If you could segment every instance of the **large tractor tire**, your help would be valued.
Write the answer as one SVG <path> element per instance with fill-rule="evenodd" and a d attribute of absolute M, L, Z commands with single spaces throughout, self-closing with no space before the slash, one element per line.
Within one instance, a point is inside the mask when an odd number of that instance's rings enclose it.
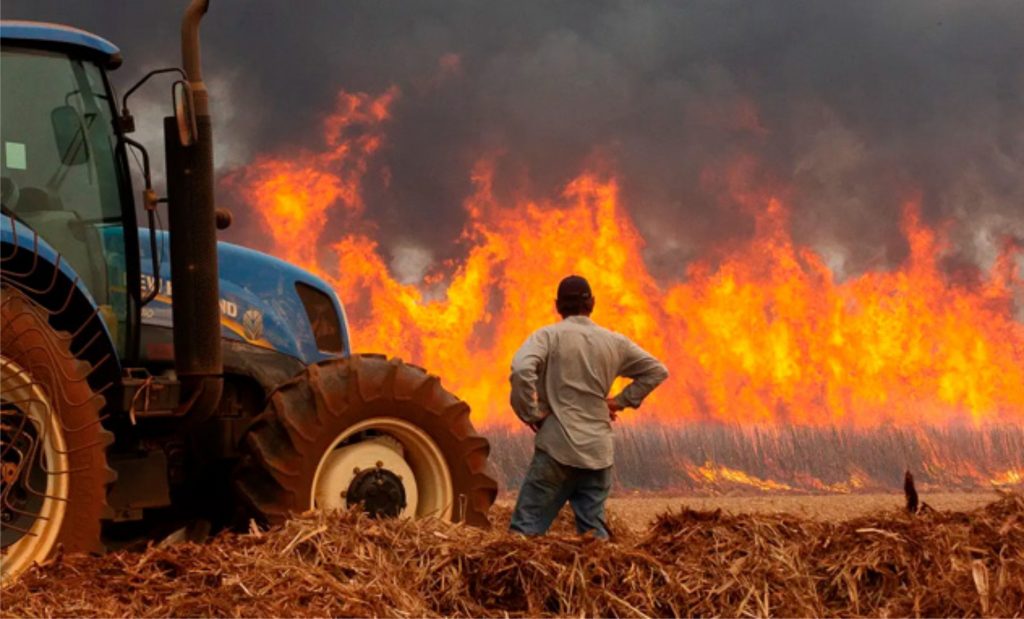
<path fill-rule="evenodd" d="M 90 365 L 75 358 L 70 350 L 71 334 L 55 331 L 48 323 L 46 311 L 12 287 L 4 286 L 0 292 L 0 453 L 0 576 L 4 585 L 35 562 L 41 562 L 60 546 L 66 552 L 101 551 L 101 519 L 107 515 L 106 491 L 116 475 L 107 465 L 105 450 L 114 437 L 100 425 L 104 400 L 88 384 Z"/>
<path fill-rule="evenodd" d="M 357 355 L 312 365 L 272 394 L 266 409 L 254 423 L 244 442 L 248 453 L 235 480 L 243 498 L 271 524 L 311 509 L 336 509 L 358 505 L 371 514 L 384 517 L 418 517 L 433 516 L 478 526 L 489 526 L 488 511 L 498 493 L 496 480 L 486 472 L 489 442 L 475 432 L 469 418 L 469 406 L 444 389 L 437 378 L 416 367 L 379 355 Z"/>

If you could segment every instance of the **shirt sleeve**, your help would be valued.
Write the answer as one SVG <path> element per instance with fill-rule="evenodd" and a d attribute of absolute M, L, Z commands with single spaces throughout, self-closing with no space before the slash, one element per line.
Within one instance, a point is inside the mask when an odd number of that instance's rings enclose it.
<path fill-rule="evenodd" d="M 537 384 L 540 368 L 545 362 L 548 352 L 548 341 L 547 334 L 540 330 L 531 335 L 516 353 L 513 359 L 510 378 L 511 388 L 511 394 L 510 403 L 515 413 L 524 423 L 531 424 L 540 421 L 543 415 L 539 409 Z"/>
<path fill-rule="evenodd" d="M 667 379 L 669 373 L 665 365 L 645 350 L 627 338 L 623 337 L 623 359 L 617 375 L 633 379 L 614 399 L 621 408 L 638 408 L 644 399 L 660 384 Z"/>

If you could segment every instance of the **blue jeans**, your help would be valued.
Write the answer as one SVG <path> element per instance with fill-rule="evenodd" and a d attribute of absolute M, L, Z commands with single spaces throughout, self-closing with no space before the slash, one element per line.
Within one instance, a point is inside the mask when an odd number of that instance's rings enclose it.
<path fill-rule="evenodd" d="M 581 534 L 592 531 L 597 538 L 609 539 L 609 531 L 605 521 L 605 502 L 610 492 L 612 476 L 611 467 L 595 470 L 572 467 L 561 464 L 541 450 L 536 450 L 519 493 L 510 524 L 510 530 L 528 535 L 542 535 L 547 532 L 563 505 L 568 500 L 574 512 L 577 531 Z"/>

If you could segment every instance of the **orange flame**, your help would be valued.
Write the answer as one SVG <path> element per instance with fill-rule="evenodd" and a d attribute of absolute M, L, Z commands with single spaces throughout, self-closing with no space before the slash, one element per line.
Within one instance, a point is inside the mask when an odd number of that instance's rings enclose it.
<path fill-rule="evenodd" d="M 991 481 L 992 485 L 997 486 L 1008 486 L 1024 484 L 1024 470 L 1014 468 L 1010 468 L 995 476 Z"/>
<path fill-rule="evenodd" d="M 744 486 L 757 490 L 766 491 L 779 491 L 794 490 L 791 486 L 783 483 L 750 475 L 742 471 L 722 465 L 717 465 L 708 460 L 703 466 L 690 465 L 686 467 L 691 478 L 701 480 L 709 484 L 730 483 L 735 485 Z"/>
<path fill-rule="evenodd" d="M 595 321 L 628 335 L 666 362 L 673 375 L 636 416 L 668 421 L 691 420 L 870 427 L 887 423 L 1024 422 L 1024 326 L 1013 318 L 1013 293 L 1022 283 L 1015 265 L 1020 250 L 1009 246 L 978 287 L 949 283 L 937 264 L 945 248 L 943 237 L 920 221 L 918 200 L 905 203 L 902 229 L 911 249 L 907 261 L 895 271 L 871 271 L 839 283 L 818 253 L 794 243 L 787 231 L 788 213 L 781 192 L 753 190 L 733 182 L 733 196 L 756 218 L 755 238 L 718 259 L 693 262 L 671 286 L 655 281 L 642 260 L 644 241 L 621 202 L 616 179 L 585 171 L 556 198 L 500 203 L 492 191 L 493 167 L 486 159 L 471 172 L 475 191 L 465 202 L 464 259 L 450 268 L 429 273 L 426 283 L 446 285 L 442 296 L 428 296 L 420 286 L 399 283 L 390 273 L 375 241 L 367 233 L 330 234 L 328 220 L 340 211 L 353 223 L 364 214 L 359 182 L 383 140 L 382 126 L 398 91 L 393 88 L 380 97 L 341 93 L 338 111 L 324 123 L 327 137 L 323 151 L 261 158 L 231 178 L 262 217 L 272 240 L 271 252 L 325 276 L 347 305 L 355 349 L 399 355 L 442 376 L 448 386 L 471 404 L 477 424 L 509 424 L 507 373 L 512 354 L 531 331 L 557 319 L 553 305 L 554 289 L 562 276 L 576 272 L 590 279 L 597 301 Z M 360 137 L 344 139 L 355 127 Z M 319 252 L 328 246 L 334 257 Z"/>
<path fill-rule="evenodd" d="M 278 257 L 319 274 L 316 238 L 325 227 L 332 207 L 340 206 L 350 218 L 361 215 L 364 208 L 361 192 L 362 177 L 366 172 L 369 159 L 381 146 L 383 137 L 379 130 L 381 123 L 389 118 L 391 105 L 398 94 L 397 89 L 393 88 L 375 99 L 364 93 L 339 93 L 336 112 L 324 119 L 324 149 L 316 152 L 303 150 L 284 158 L 260 156 L 247 167 L 226 177 L 225 184 L 237 191 L 261 214 L 273 242 L 273 250 Z M 348 132 L 358 132 L 357 137 L 350 137 Z"/>

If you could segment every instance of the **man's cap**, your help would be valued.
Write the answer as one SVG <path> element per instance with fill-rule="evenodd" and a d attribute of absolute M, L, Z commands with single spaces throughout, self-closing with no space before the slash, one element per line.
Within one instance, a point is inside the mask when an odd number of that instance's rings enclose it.
<path fill-rule="evenodd" d="M 592 292 L 588 281 L 583 277 L 576 275 L 571 275 L 562 279 L 558 287 L 557 296 L 557 300 L 586 300 L 592 298 Z"/>

